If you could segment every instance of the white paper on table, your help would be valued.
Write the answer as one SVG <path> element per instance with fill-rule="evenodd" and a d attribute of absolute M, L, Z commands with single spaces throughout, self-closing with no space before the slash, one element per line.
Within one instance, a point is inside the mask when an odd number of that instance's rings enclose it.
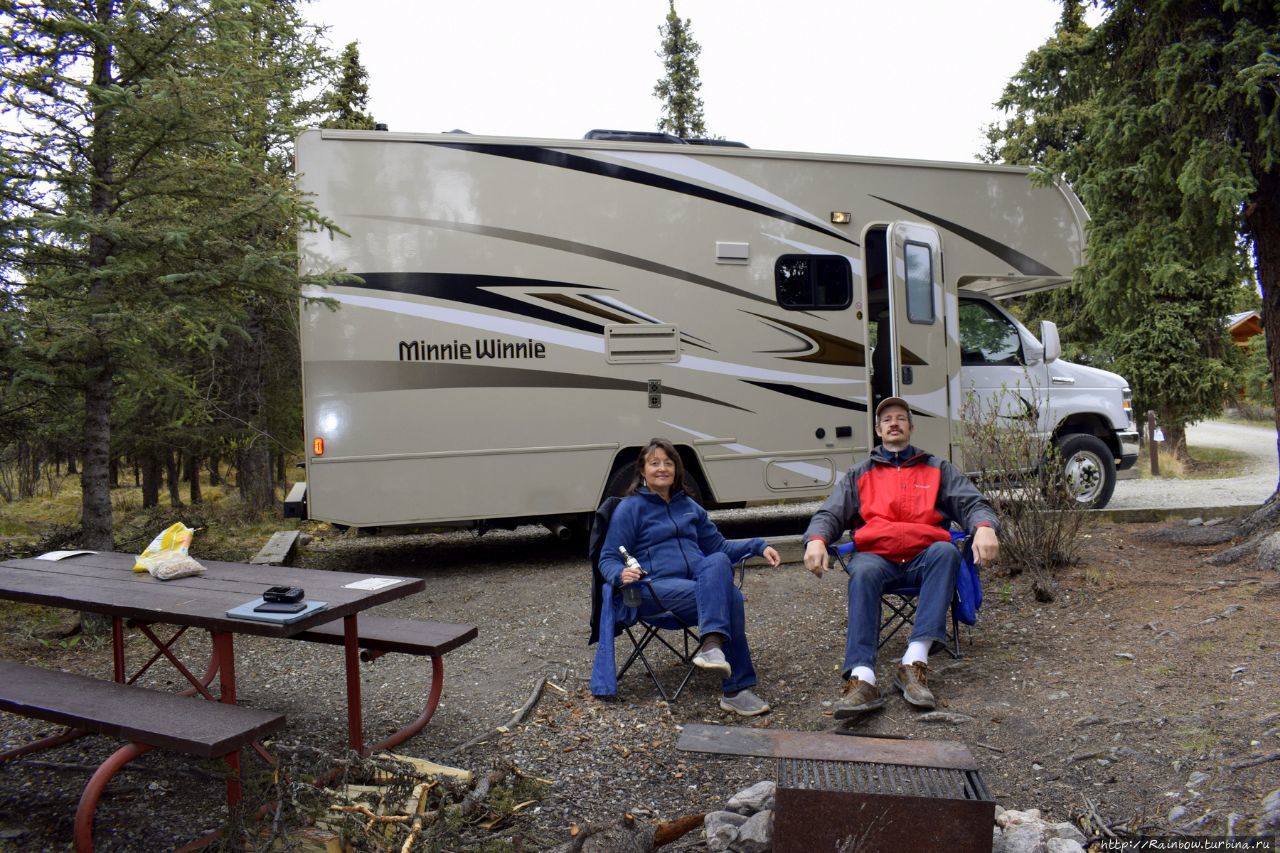
<path fill-rule="evenodd" d="M 387 578 L 371 577 L 344 585 L 344 588 L 367 590 L 372 591 L 376 590 L 399 583 L 403 579 L 395 578 Z"/>
<path fill-rule="evenodd" d="M 89 550 L 66 550 L 62 551 L 53 551 L 38 555 L 35 559 L 55 561 L 74 556 L 82 555 L 95 554 L 99 552 Z"/>

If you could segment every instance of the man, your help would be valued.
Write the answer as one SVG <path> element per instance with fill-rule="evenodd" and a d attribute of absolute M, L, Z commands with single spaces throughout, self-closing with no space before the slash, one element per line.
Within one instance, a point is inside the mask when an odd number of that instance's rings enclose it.
<path fill-rule="evenodd" d="M 848 626 L 843 670 L 844 690 L 834 709 L 835 719 L 847 719 L 884 704 L 876 684 L 875 668 L 882 593 L 903 585 L 920 587 L 914 623 L 907 650 L 896 670 L 894 686 L 911 705 L 931 710 L 937 703 L 927 684 L 927 656 L 934 640 L 946 642 L 946 622 L 956 583 L 961 553 L 951 544 L 947 525 L 954 520 L 970 532 L 975 563 L 988 565 L 998 558 L 997 520 L 994 511 L 969 479 L 951 464 L 910 445 L 913 423 L 907 402 L 891 396 L 877 405 L 875 430 L 882 442 L 866 460 L 848 471 L 812 519 L 805 534 L 804 566 L 820 579 L 828 567 L 827 545 L 836 541 L 846 527 L 852 529 L 856 550 L 848 565 Z"/>

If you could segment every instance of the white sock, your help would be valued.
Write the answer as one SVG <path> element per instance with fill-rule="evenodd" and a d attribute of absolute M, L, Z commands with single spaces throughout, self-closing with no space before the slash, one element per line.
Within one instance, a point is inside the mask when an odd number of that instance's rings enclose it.
<path fill-rule="evenodd" d="M 928 659 L 928 654 L 933 641 L 922 640 L 918 641 L 910 641 L 902 660 L 902 664 L 908 666 L 916 662 L 927 663 Z"/>
<path fill-rule="evenodd" d="M 850 678 L 855 678 L 874 686 L 876 683 L 876 677 L 873 669 L 865 666 L 859 666 L 853 668 L 850 673 Z"/>

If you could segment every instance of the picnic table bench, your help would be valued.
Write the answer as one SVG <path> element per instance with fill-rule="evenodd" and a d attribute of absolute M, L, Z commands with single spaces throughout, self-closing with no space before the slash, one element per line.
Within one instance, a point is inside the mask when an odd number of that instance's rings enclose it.
<path fill-rule="evenodd" d="M 128 762 L 156 747 L 201 758 L 222 758 L 233 771 L 228 780 L 228 803 L 239 800 L 239 749 L 284 727 L 286 717 L 269 711 L 199 699 L 7 661 L 0 661 L 0 710 L 129 741 L 99 767 L 83 790 L 75 818 L 75 849 L 92 850 L 92 822 L 98 799 L 109 780 Z M 21 748 L 0 754 L 0 761 L 10 760 L 28 751 Z"/>
<path fill-rule="evenodd" d="M 429 657 L 432 665 L 431 685 L 423 712 L 418 718 L 383 741 L 365 748 L 364 754 L 392 748 L 417 734 L 431 719 L 438 705 L 442 690 L 444 677 L 443 655 L 475 639 L 479 633 L 475 625 L 363 615 L 358 618 L 358 644 L 361 660 L 369 662 L 388 653 L 399 653 Z M 346 643 L 343 622 L 335 621 L 320 624 L 289 638 L 293 639 L 342 646 Z"/>

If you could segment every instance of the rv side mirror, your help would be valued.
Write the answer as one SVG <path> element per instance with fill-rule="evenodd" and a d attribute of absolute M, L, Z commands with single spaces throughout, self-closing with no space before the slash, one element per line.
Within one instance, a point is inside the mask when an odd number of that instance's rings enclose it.
<path fill-rule="evenodd" d="M 1061 344 L 1056 324 L 1051 321 L 1040 321 L 1040 338 L 1044 348 L 1044 363 L 1049 364 L 1057 360 L 1061 354 Z"/>

